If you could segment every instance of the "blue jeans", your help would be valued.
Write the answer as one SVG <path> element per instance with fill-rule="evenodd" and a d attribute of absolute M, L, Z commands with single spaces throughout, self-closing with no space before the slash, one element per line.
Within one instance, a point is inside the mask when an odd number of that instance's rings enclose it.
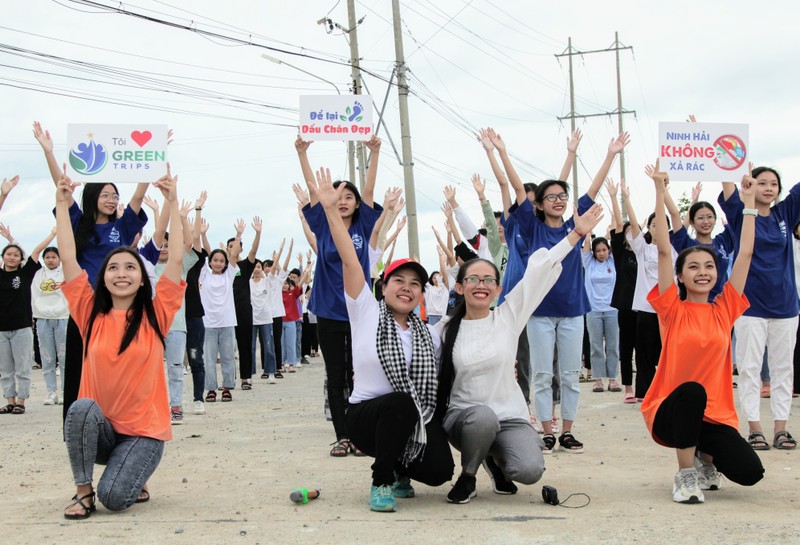
<path fill-rule="evenodd" d="M 532 368 L 534 373 L 534 401 L 537 415 L 542 422 L 552 419 L 553 397 L 552 386 L 554 371 L 554 352 L 557 345 L 557 364 L 560 381 L 561 405 L 561 415 L 564 420 L 574 421 L 576 417 L 580 391 L 579 386 L 583 332 L 583 316 L 571 317 L 546 317 L 532 316 L 528 322 L 527 330 L 529 341 Z"/>
<path fill-rule="evenodd" d="M 187 326 L 186 345 L 187 356 L 192 374 L 193 384 L 193 401 L 203 401 L 203 395 L 205 384 L 205 367 L 203 355 L 204 353 L 205 327 L 202 317 L 190 318 L 186 317 L 186 322 Z"/>
<path fill-rule="evenodd" d="M 218 385 L 216 369 L 216 359 L 219 354 L 222 371 L 222 388 L 233 389 L 235 386 L 235 351 L 236 345 L 235 328 L 231 326 L 218 328 L 206 328 L 205 333 L 204 353 L 205 367 L 205 386 L 207 391 L 213 391 L 217 389 Z"/>
<path fill-rule="evenodd" d="M 61 366 L 62 374 L 65 367 L 65 357 L 66 335 L 67 325 L 68 319 L 52 319 L 38 318 L 36 321 L 36 329 L 42 362 L 43 376 L 48 393 L 57 391 L 56 361 Z M 62 391 L 63 389 L 63 379 L 62 381 Z"/>
<path fill-rule="evenodd" d="M 282 355 L 283 363 L 290 365 L 295 365 L 298 363 L 299 359 L 296 354 L 296 336 L 297 328 L 294 322 L 283 322 L 282 351 Z"/>
<path fill-rule="evenodd" d="M 81 398 L 72 404 L 66 416 L 64 427 L 65 440 L 76 486 L 92 484 L 94 464 L 107 465 L 97 487 L 97 498 L 108 510 L 117 511 L 125 509 L 134 504 L 143 486 L 156 470 L 164 452 L 164 441 L 143 437 L 134 437 L 116 433 L 94 400 L 87 398 Z"/>
<path fill-rule="evenodd" d="M 610 311 L 600 312 L 590 312 L 586 315 L 587 321 L 587 327 L 591 348 L 591 361 L 592 379 L 598 379 L 604 378 L 615 379 L 619 368 L 619 335 L 618 312 L 615 308 Z"/>
<path fill-rule="evenodd" d="M 260 342 L 261 362 L 263 373 L 272 374 L 276 374 L 276 363 L 274 343 L 272 328 L 272 323 L 260 325 L 254 325 L 252 329 L 252 359 L 255 364 L 256 359 L 255 352 L 256 352 L 257 338 L 260 338 Z M 253 374 L 256 374 L 254 369 Z"/>
<path fill-rule="evenodd" d="M 170 331 L 165 338 L 165 356 L 167 368 L 168 385 L 169 393 L 169 402 L 171 407 L 178 407 L 182 406 L 182 395 L 184 382 L 183 365 L 187 333 L 180 331 Z"/>
<path fill-rule="evenodd" d="M 33 362 L 33 337 L 32 326 L 9 331 L 0 331 L 0 385 L 2 385 L 3 397 L 7 399 L 16 398 L 24 400 L 29 397 Z"/>

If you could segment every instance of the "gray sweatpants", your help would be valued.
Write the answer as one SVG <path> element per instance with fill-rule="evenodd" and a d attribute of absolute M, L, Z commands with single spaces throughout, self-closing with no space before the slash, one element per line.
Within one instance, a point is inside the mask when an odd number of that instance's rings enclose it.
<path fill-rule="evenodd" d="M 492 409 L 482 404 L 465 409 L 450 409 L 444 418 L 443 425 L 451 444 L 461 452 L 462 471 L 467 474 L 474 475 L 487 455 L 491 455 L 507 479 L 524 484 L 533 484 L 541 478 L 544 470 L 544 460 L 543 453 L 544 443 L 527 419 L 516 419 L 500 421 Z"/>

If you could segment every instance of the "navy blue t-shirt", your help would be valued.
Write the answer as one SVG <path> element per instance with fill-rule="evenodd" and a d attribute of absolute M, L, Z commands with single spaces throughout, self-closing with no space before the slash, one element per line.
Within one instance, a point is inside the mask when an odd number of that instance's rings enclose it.
<path fill-rule="evenodd" d="M 717 270 L 717 280 L 709 295 L 709 302 L 713 301 L 716 296 L 722 292 L 724 285 L 728 281 L 730 266 L 734 253 L 735 243 L 733 235 L 729 227 L 725 226 L 724 231 L 714 237 L 711 244 L 703 244 L 688 235 L 686 228 L 682 226 L 681 228 L 674 232 L 670 232 L 670 241 L 675 251 L 679 253 L 687 248 L 698 246 L 704 246 L 714 250 Z"/>
<path fill-rule="evenodd" d="M 523 207 L 530 210 L 533 214 L 533 207 L 530 201 L 526 198 L 524 202 L 520 205 L 513 203 L 509 209 L 509 215 L 507 220 L 503 214 L 500 220 L 503 227 L 508 248 L 508 256 L 506 265 L 502 280 L 502 291 L 498 299 L 498 305 L 503 302 L 508 292 L 515 287 L 524 275 L 529 255 L 527 243 L 520 235 L 519 230 L 514 214 L 517 209 Z"/>
<path fill-rule="evenodd" d="M 747 316 L 775 319 L 796 317 L 800 312 L 794 272 L 792 230 L 800 219 L 800 184 L 793 186 L 785 199 L 771 208 L 769 216 L 756 216 L 754 250 L 744 292 L 751 305 L 743 314 Z M 730 227 L 735 237 L 735 247 L 737 256 L 740 240 L 744 205 L 741 200 L 737 188 L 728 200 L 724 200 L 724 193 L 720 193 L 718 201 L 727 218 Z"/>
<path fill-rule="evenodd" d="M 344 295 L 342 262 L 331 235 L 325 211 L 321 204 L 317 203 L 313 207 L 308 204 L 303 208 L 303 213 L 311 230 L 316 237 L 317 249 L 317 259 L 314 278 L 314 286 L 308 308 L 316 316 L 328 319 L 344 321 L 349 320 Z M 359 206 L 357 216 L 348 230 L 363 270 L 366 281 L 371 285 L 369 262 L 369 240 L 373 229 L 383 209 L 378 203 L 371 207 L 362 201 Z"/>
<path fill-rule="evenodd" d="M 579 241 L 562 261 L 562 271 L 556 283 L 533 313 L 534 316 L 553 317 L 571 317 L 582 316 L 591 310 L 584 284 L 584 274 L 581 256 L 581 241 Z M 515 218 L 519 226 L 520 234 L 528 243 L 528 251 L 530 255 L 540 248 L 550 249 L 556 245 L 574 229 L 574 220 L 571 216 L 558 227 L 549 227 L 531 212 L 533 208 L 520 206 L 515 212 Z M 585 213 L 595 202 L 585 193 L 578 201 L 579 214 Z"/>

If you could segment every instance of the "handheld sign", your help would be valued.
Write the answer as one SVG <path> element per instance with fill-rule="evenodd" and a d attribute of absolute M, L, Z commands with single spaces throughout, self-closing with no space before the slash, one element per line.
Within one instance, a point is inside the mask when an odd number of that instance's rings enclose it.
<path fill-rule="evenodd" d="M 73 180 L 83 182 L 93 182 L 136 183 L 153 181 L 166 174 L 168 125 L 90 124 L 69 124 L 67 132 L 68 157 L 67 164 L 68 174 Z"/>
<path fill-rule="evenodd" d="M 743 124 L 660 122 L 659 127 L 659 148 L 660 168 L 669 175 L 671 181 L 739 181 L 748 171 L 749 139 L 749 125 Z"/>
<path fill-rule="evenodd" d="M 373 109 L 371 95 L 333 95 L 325 96 L 315 95 L 313 96 L 300 96 L 300 105 L 299 134 L 304 140 L 367 141 L 373 136 L 372 125 Z"/>

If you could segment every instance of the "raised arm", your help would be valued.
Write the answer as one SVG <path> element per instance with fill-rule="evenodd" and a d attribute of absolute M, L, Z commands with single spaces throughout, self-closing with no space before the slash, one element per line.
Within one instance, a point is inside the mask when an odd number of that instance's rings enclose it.
<path fill-rule="evenodd" d="M 618 185 L 611 178 L 607 178 L 605 186 L 606 186 L 612 206 L 612 225 L 616 227 L 616 231 L 621 233 L 623 224 L 618 198 Z"/>
<path fill-rule="evenodd" d="M 756 215 L 750 214 L 743 214 L 738 253 L 732 268 L 729 281 L 738 294 L 742 294 L 744 289 L 752 258 L 755 238 L 755 227 Z M 755 209 L 755 189 L 758 183 L 752 176 L 752 163 L 750 163 L 747 175 L 743 177 L 739 193 L 745 210 Z"/>
<path fill-rule="evenodd" d="M 245 229 L 246 225 L 243 218 L 239 218 L 234 224 L 236 234 L 234 238 L 235 242 L 231 251 L 229 257 L 230 262 L 234 263 L 238 263 L 242 249 L 242 236 Z"/>
<path fill-rule="evenodd" d="M 255 263 L 255 259 L 259 248 L 261 235 L 262 231 L 263 223 L 260 217 L 254 215 L 251 225 L 255 232 L 255 235 L 249 252 L 247 258 L 250 263 Z"/>
<path fill-rule="evenodd" d="M 54 183 L 57 186 L 62 173 L 61 168 L 54 154 L 54 147 L 52 138 L 49 131 L 45 130 L 37 120 L 33 124 L 33 133 L 35 138 L 42 148 L 45 155 L 48 168 Z"/>
<path fill-rule="evenodd" d="M 58 247 L 65 281 L 75 280 L 81 273 L 81 268 L 78 262 L 74 235 L 69 213 L 69 209 L 74 200 L 72 195 L 75 189 L 79 184 L 73 182 L 66 174 L 66 164 L 56 185 L 56 227 Z"/>
<path fill-rule="evenodd" d="M 324 208 L 330 229 L 330 233 L 341 259 L 345 292 L 350 298 L 357 299 L 367 282 L 351 238 L 337 210 L 337 203 L 346 185 L 341 183 L 338 188 L 333 188 L 329 169 L 320 169 L 316 176 L 316 189 L 320 202 Z"/>
<path fill-rule="evenodd" d="M 134 194 L 129 202 L 129 205 L 133 212 L 138 215 L 141 210 L 142 205 L 144 197 L 149 186 L 149 183 L 139 183 L 136 187 Z M 167 167 L 169 173 L 170 167 L 168 162 Z"/>
<path fill-rule="evenodd" d="M 500 166 L 494 154 L 494 145 L 492 142 L 487 129 L 480 129 L 478 139 L 485 151 L 491 168 L 500 188 L 503 207 L 503 212 L 506 220 L 508 216 L 508 210 L 511 206 L 512 202 L 509 190 L 509 183 L 505 173 Z M 524 188 L 520 188 L 524 192 Z"/>
<path fill-rule="evenodd" d="M 195 216 L 193 228 L 193 247 L 195 251 L 200 252 L 202 248 L 201 242 L 202 222 L 202 211 L 207 199 L 207 193 L 204 189 L 196 200 L 194 209 L 195 211 Z"/>
<path fill-rule="evenodd" d="M 437 248 L 444 252 L 448 264 L 455 263 L 455 256 L 451 248 L 448 247 L 442 240 L 439 233 L 433 225 L 432 228 L 433 232 L 437 241 Z"/>
<path fill-rule="evenodd" d="M 289 265 L 291 258 L 293 250 L 293 238 L 291 238 L 290 241 L 289 247 L 287 253 L 283 266 L 283 270 L 288 271 L 289 269 Z M 345 184 L 340 184 L 343 185 Z"/>
<path fill-rule="evenodd" d="M 621 190 L 628 214 L 630 225 L 630 231 L 632 238 L 636 238 L 642 230 L 637 219 L 636 214 L 630 199 L 630 191 L 624 179 L 622 179 L 620 185 Z"/>
<path fill-rule="evenodd" d="M 163 247 L 165 239 L 165 234 L 170 221 L 170 211 L 165 200 L 163 210 L 160 210 L 158 203 L 154 198 L 147 196 L 142 200 L 153 212 L 153 216 L 156 221 L 155 229 L 152 238 L 153 244 L 159 249 Z"/>
<path fill-rule="evenodd" d="M 385 242 L 387 246 L 395 243 L 399 235 L 406 224 L 407 219 L 406 216 L 402 216 L 398 222 L 396 228 L 392 234 L 387 238 Z"/>
<path fill-rule="evenodd" d="M 20 177 L 17 175 L 10 179 L 3 179 L 2 185 L 0 185 L 0 210 L 1 210 L 10 192 L 18 184 Z"/>
<path fill-rule="evenodd" d="M 690 208 L 699 201 L 700 196 L 702 191 L 702 182 L 697 182 L 695 186 L 693 186 L 691 193 L 691 203 Z M 682 224 L 684 228 L 688 229 L 691 223 L 688 211 L 683 217 Z"/>
<path fill-rule="evenodd" d="M 607 176 L 610 169 L 617 154 L 621 153 L 625 147 L 630 142 L 630 138 L 627 132 L 622 132 L 615 138 L 611 139 L 608 149 L 606 157 L 586 193 L 592 200 L 596 199 L 598 192 Z"/>
<path fill-rule="evenodd" d="M 172 227 L 170 231 L 170 243 L 168 247 L 168 255 L 167 262 L 163 275 L 176 284 L 181 284 L 181 277 L 184 248 L 184 233 L 181 222 L 181 215 L 177 193 L 177 187 L 178 179 L 177 175 L 173 177 L 168 163 L 167 174 L 163 176 L 154 184 L 161 192 L 165 199 L 164 208 L 169 210 L 169 223 Z"/>
<path fill-rule="evenodd" d="M 201 218 L 201 223 L 200 230 L 202 242 L 202 249 L 205 250 L 206 254 L 210 254 L 211 250 L 211 246 L 207 237 L 207 233 L 210 226 L 208 222 L 205 218 Z"/>
<path fill-rule="evenodd" d="M 453 210 L 449 202 L 445 202 L 442 207 L 442 210 L 447 220 L 446 226 L 449 234 L 451 234 L 453 238 L 456 246 L 462 242 L 462 240 L 458 228 L 454 219 L 454 215 Z"/>
<path fill-rule="evenodd" d="M 313 206 L 319 201 L 312 188 L 315 186 L 313 169 L 311 168 L 307 153 L 309 147 L 313 141 L 305 141 L 299 134 L 295 141 L 295 148 L 298 155 L 304 180 L 309 188 L 309 201 L 311 206 Z"/>
<path fill-rule="evenodd" d="M 387 233 L 400 211 L 404 205 L 404 200 L 400 197 L 402 190 L 397 187 L 390 187 L 385 194 L 383 206 L 383 210 L 373 228 L 370 238 L 370 247 L 374 250 L 385 248 Z"/>
<path fill-rule="evenodd" d="M 656 241 L 658 252 L 658 281 L 659 293 L 663 293 L 673 286 L 674 282 L 674 267 L 672 259 L 672 248 L 668 236 L 658 236 Z M 665 209 L 665 195 L 667 191 L 668 177 L 666 173 L 659 170 L 659 162 L 657 159 L 654 169 L 649 171 L 649 174 L 653 180 L 656 194 L 655 215 L 655 227 L 658 233 L 668 233 Z"/>
<path fill-rule="evenodd" d="M 567 147 L 568 153 L 559 175 L 558 180 L 565 181 L 567 180 L 573 167 L 576 157 L 578 147 L 582 138 L 582 135 L 580 129 L 576 129 L 571 136 L 567 138 Z"/>
<path fill-rule="evenodd" d="M 670 220 L 675 229 L 677 230 L 679 225 L 683 224 L 680 216 L 680 212 L 673 199 L 669 191 L 668 184 L 664 193 L 664 201 L 667 212 L 670 216 Z M 645 171 L 648 176 L 652 178 L 653 177 L 654 167 L 650 165 L 645 165 Z"/>
<path fill-rule="evenodd" d="M 439 260 L 439 269 L 441 281 L 444 286 L 449 290 L 449 279 L 447 273 L 446 256 L 444 252 L 440 246 L 437 246 L 437 252 Z"/>
<path fill-rule="evenodd" d="M 496 133 L 493 128 L 488 128 L 487 133 L 492 143 L 497 150 L 506 173 L 516 196 L 516 200 L 517 204 L 521 204 L 527 198 L 522 180 L 511 162 L 507 152 L 505 143 L 500 134 Z"/>
<path fill-rule="evenodd" d="M 194 207 L 192 201 L 183 201 L 179 209 L 180 212 L 181 228 L 183 232 L 183 239 L 184 241 L 183 248 L 185 252 L 191 251 L 193 244 L 194 237 L 193 232 L 193 227 L 189 220 L 189 214 Z"/>
<path fill-rule="evenodd" d="M 369 163 L 366 175 L 365 187 L 362 197 L 362 202 L 373 208 L 374 200 L 374 192 L 379 164 L 381 141 L 376 135 L 373 135 L 370 140 L 363 142 L 370 152 Z"/>
<path fill-rule="evenodd" d="M 39 256 L 44 249 L 50 245 L 53 240 L 56 236 L 57 232 L 55 226 L 46 237 L 34 248 L 29 257 L 32 261 L 37 262 L 39 261 Z"/>

